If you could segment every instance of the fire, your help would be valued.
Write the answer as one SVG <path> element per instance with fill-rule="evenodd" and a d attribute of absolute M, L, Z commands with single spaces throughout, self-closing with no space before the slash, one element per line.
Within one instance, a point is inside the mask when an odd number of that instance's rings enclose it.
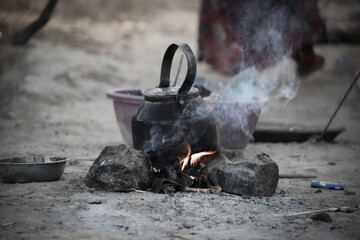
<path fill-rule="evenodd" d="M 180 164 L 181 170 L 182 172 L 185 168 L 185 167 L 189 165 L 193 167 L 194 166 L 198 163 L 203 156 L 211 155 L 217 152 L 216 150 L 205 151 L 197 153 L 191 154 L 191 149 L 190 144 L 186 144 L 187 149 L 187 153 L 186 157 L 182 158 L 180 158 Z"/>
<path fill-rule="evenodd" d="M 190 159 L 191 159 L 191 149 L 190 144 L 186 144 L 187 149 L 187 153 L 186 157 L 185 157 L 181 159 L 180 157 L 180 165 L 182 172 L 188 164 Z"/>

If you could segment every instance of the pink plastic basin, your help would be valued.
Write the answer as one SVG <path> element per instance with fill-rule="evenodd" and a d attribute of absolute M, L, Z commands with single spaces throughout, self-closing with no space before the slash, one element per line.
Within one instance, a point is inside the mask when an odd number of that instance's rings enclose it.
<path fill-rule="evenodd" d="M 219 146 L 230 149 L 238 149 L 245 148 L 249 141 L 250 136 L 253 134 L 260 112 L 261 107 L 265 105 L 265 101 L 237 102 L 233 102 L 213 100 L 206 100 L 215 110 L 217 116 L 218 130 L 218 142 Z M 144 100 L 140 89 L 117 89 L 108 92 L 107 96 L 113 100 L 117 123 L 124 140 L 127 144 L 132 146 L 131 121 L 132 117 Z"/>

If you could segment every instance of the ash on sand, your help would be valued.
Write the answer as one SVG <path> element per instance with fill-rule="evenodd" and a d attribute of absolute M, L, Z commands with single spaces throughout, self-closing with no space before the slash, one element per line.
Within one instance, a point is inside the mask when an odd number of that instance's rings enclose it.
<path fill-rule="evenodd" d="M 225 192 L 235 194 L 249 196 L 270 196 L 274 194 L 277 186 L 279 175 L 279 170 L 277 164 L 267 155 L 262 153 L 260 154 L 253 151 L 243 150 L 230 150 L 221 148 L 214 158 L 208 164 L 205 169 L 204 174 L 209 183 L 215 186 L 220 186 Z M 117 146 L 107 146 L 101 153 L 99 157 L 95 160 L 86 176 L 85 182 L 88 187 L 110 191 L 119 192 L 126 192 L 138 189 L 145 190 L 151 185 L 152 179 L 152 174 L 150 171 L 151 164 L 149 159 L 146 155 L 139 151 L 121 144 Z"/>

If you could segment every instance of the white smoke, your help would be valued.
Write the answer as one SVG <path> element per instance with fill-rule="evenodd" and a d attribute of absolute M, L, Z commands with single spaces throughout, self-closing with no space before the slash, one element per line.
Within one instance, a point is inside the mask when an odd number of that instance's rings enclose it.
<path fill-rule="evenodd" d="M 216 101 L 220 104 L 214 104 L 210 103 L 214 107 L 218 117 L 217 118 L 219 129 L 219 141 L 221 145 L 227 148 L 243 148 L 249 139 L 253 139 L 252 135 L 258 118 L 261 112 L 265 112 L 271 109 L 285 106 L 290 101 L 295 97 L 300 83 L 299 79 L 296 72 L 296 66 L 294 62 L 284 57 L 282 61 L 262 71 L 257 71 L 255 67 L 251 67 L 243 70 L 223 84 L 220 84 L 218 91 L 214 93 Z"/>
<path fill-rule="evenodd" d="M 294 18 L 294 11 L 287 4 L 278 4 L 272 5 L 270 2 L 258 0 L 244 2 L 244 11 L 240 13 L 235 10 L 230 11 L 229 15 L 240 20 L 236 29 L 240 34 L 239 46 L 241 47 L 240 55 L 239 72 L 234 76 L 226 80 L 219 84 L 219 89 L 214 93 L 215 99 L 221 103 L 215 106 L 216 111 L 219 112 L 218 117 L 220 133 L 227 128 L 233 129 L 225 131 L 226 136 L 222 139 L 227 142 L 238 141 L 242 137 L 251 137 L 252 132 L 255 125 L 254 116 L 275 108 L 283 107 L 295 97 L 300 83 L 296 68 L 296 63 L 291 59 L 292 51 L 291 40 L 297 34 L 306 31 L 309 27 L 307 23 L 298 18 Z M 234 139 L 229 139 L 233 135 Z"/>
<path fill-rule="evenodd" d="M 296 68 L 295 63 L 284 57 L 282 61 L 262 71 L 257 71 L 255 67 L 251 67 L 243 70 L 226 82 L 220 84 L 220 87 L 217 92 L 217 99 L 224 101 L 246 102 L 259 101 L 270 103 L 274 100 L 282 102 L 283 107 L 285 105 L 295 97 L 300 83 L 300 81 L 296 73 Z M 251 108 L 262 107 L 261 105 L 252 104 Z M 268 103 L 267 106 L 271 106 Z"/>

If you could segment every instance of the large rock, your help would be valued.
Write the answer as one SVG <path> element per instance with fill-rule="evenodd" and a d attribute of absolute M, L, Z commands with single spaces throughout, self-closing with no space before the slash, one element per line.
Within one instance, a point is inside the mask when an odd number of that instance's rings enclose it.
<path fill-rule="evenodd" d="M 247 196 L 270 196 L 274 194 L 277 186 L 279 175 L 279 170 L 277 164 L 264 153 L 257 153 L 245 150 L 230 150 L 221 148 L 216 158 L 212 159 L 208 164 L 206 168 L 208 180 L 214 185 L 220 186 L 225 192 Z"/>
<path fill-rule="evenodd" d="M 105 190 L 125 192 L 137 189 L 145 190 L 151 185 L 150 164 L 150 160 L 146 155 L 139 151 L 132 148 L 129 148 L 124 145 L 120 145 L 116 146 L 106 146 L 99 156 L 94 162 L 86 176 L 85 182 L 88 187 Z"/>

